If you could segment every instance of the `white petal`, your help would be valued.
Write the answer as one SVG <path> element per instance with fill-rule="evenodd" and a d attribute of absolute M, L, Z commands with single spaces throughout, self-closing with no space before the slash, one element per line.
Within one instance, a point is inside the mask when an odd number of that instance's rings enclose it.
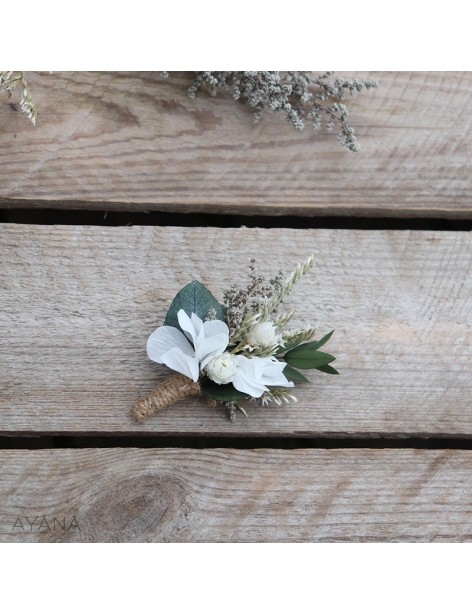
<path fill-rule="evenodd" d="M 262 374 L 263 377 L 269 379 L 274 379 L 272 378 L 278 379 L 283 373 L 286 363 L 283 363 L 276 360 L 272 361 L 268 361 L 263 365 Z"/>
<path fill-rule="evenodd" d="M 269 357 L 263 367 L 261 382 L 267 386 L 276 386 L 293 387 L 294 383 L 288 380 L 283 373 L 283 371 L 286 365 L 273 357 Z"/>
<path fill-rule="evenodd" d="M 153 361 L 162 364 L 163 362 L 162 357 L 165 353 L 174 348 L 178 348 L 185 354 L 190 355 L 194 355 L 194 351 L 190 344 L 183 334 L 176 328 L 169 326 L 162 326 L 155 330 L 149 337 L 147 343 L 147 353 L 149 358 Z"/>
<path fill-rule="evenodd" d="M 262 369 L 263 359 L 256 356 L 251 357 L 253 358 L 248 358 L 244 356 L 239 355 L 235 357 L 237 363 L 238 369 L 244 373 L 252 380 L 259 381 L 262 376 Z"/>
<path fill-rule="evenodd" d="M 264 392 L 268 390 L 260 380 L 258 376 L 258 359 L 252 358 L 250 359 L 244 356 L 239 355 L 234 357 L 236 364 L 236 373 L 232 381 L 234 387 L 238 390 L 246 393 L 255 398 L 260 397 Z"/>
<path fill-rule="evenodd" d="M 284 374 L 281 374 L 277 377 L 273 377 L 269 378 L 263 377 L 261 381 L 268 386 L 281 386 L 289 388 L 294 386 L 294 382 L 288 380 Z"/>
<path fill-rule="evenodd" d="M 228 327 L 226 323 L 220 320 L 210 320 L 203 323 L 203 327 L 204 331 L 206 337 L 223 334 L 227 334 L 229 338 L 229 331 Z"/>
<path fill-rule="evenodd" d="M 203 323 L 201 319 L 194 313 L 192 313 L 191 316 L 191 321 L 195 329 L 197 337 L 199 335 L 201 330 L 203 326 Z"/>
<path fill-rule="evenodd" d="M 197 357 L 201 363 L 202 368 L 214 357 L 224 353 L 228 345 L 229 337 L 224 332 L 223 334 L 210 337 L 201 341 L 197 341 L 196 354 Z"/>
<path fill-rule="evenodd" d="M 283 374 L 284 364 L 271 357 L 256 357 L 248 358 L 240 355 L 235 357 L 237 364 L 237 370 L 232 382 L 235 388 L 257 398 L 261 396 L 263 392 L 268 390 L 267 386 L 276 386 L 293 387 L 294 383 L 289 381 Z"/>
<path fill-rule="evenodd" d="M 232 381 L 233 386 L 239 391 L 250 395 L 255 398 L 259 398 L 264 392 L 268 390 L 265 386 L 262 385 L 252 378 L 246 373 L 241 370 L 237 370 L 236 374 Z"/>
<path fill-rule="evenodd" d="M 184 353 L 178 348 L 174 348 L 165 353 L 161 358 L 163 363 L 171 369 L 189 377 L 195 382 L 198 382 L 199 372 L 199 365 L 197 359 L 193 356 Z"/>
<path fill-rule="evenodd" d="M 192 314 L 192 320 L 183 309 L 178 311 L 177 317 L 179 324 L 183 331 L 185 331 L 187 337 L 193 341 L 194 346 L 201 328 L 201 320 L 194 314 Z M 199 327 L 197 321 L 197 328 L 194 324 L 194 315 L 200 321 L 200 325 Z"/>
<path fill-rule="evenodd" d="M 257 361 L 260 359 L 256 357 L 248 358 L 242 355 L 236 355 L 235 359 L 238 369 L 247 374 L 251 377 L 256 377 L 256 369 Z"/>

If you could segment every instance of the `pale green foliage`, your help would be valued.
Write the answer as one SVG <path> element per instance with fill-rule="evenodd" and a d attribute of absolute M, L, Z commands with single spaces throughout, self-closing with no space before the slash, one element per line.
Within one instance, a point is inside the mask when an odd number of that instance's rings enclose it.
<path fill-rule="evenodd" d="M 280 341 L 265 347 L 253 348 L 249 341 L 250 330 L 257 324 L 269 321 L 279 328 L 287 325 L 294 313 L 294 309 L 282 314 L 278 314 L 278 309 L 295 286 L 312 267 L 314 263 L 314 256 L 310 255 L 304 262 L 298 264 L 291 274 L 284 278 L 281 272 L 267 283 L 262 276 L 256 275 L 252 260 L 250 265 L 251 281 L 247 289 L 238 289 L 233 286 L 230 290 L 226 291 L 224 296 L 227 309 L 227 317 L 231 332 L 230 343 L 234 345 L 232 352 L 236 353 L 243 352 L 253 355 L 264 356 L 274 355 L 280 347 Z M 315 333 L 316 328 L 310 327 L 306 329 L 299 329 L 282 334 L 282 343 L 286 344 L 296 340 L 300 343 L 311 339 Z M 261 300 L 253 300 L 262 287 L 264 292 Z"/>
<path fill-rule="evenodd" d="M 285 331 L 283 334 L 283 343 L 285 347 L 299 345 L 307 342 L 311 340 L 315 335 L 317 330 L 316 327 L 308 327 L 310 328 Z"/>
<path fill-rule="evenodd" d="M 314 255 L 312 254 L 303 263 L 299 263 L 295 269 L 284 281 L 278 288 L 273 297 L 263 305 L 261 312 L 261 321 L 267 320 L 275 312 L 279 306 L 293 289 L 294 287 L 301 279 L 314 265 Z"/>
<path fill-rule="evenodd" d="M 273 388 L 263 394 L 261 398 L 262 406 L 267 405 L 273 403 L 281 406 L 284 402 L 288 404 L 291 402 L 297 402 L 297 398 L 292 393 L 291 389 L 277 388 Z"/>
<path fill-rule="evenodd" d="M 18 86 L 21 88 L 20 108 L 26 115 L 34 125 L 36 121 L 36 109 L 31 94 L 29 86 L 26 80 L 24 72 L 6 71 L 0 71 L 0 95 L 2 91 L 7 93 L 10 98 Z"/>

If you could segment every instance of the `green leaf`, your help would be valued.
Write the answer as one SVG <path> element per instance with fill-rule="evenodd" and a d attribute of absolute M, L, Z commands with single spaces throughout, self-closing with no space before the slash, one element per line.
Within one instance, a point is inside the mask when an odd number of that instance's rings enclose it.
<path fill-rule="evenodd" d="M 301 382 L 309 382 L 309 380 L 301 373 L 289 365 L 287 364 L 284 369 L 283 373 L 290 381 Z"/>
<path fill-rule="evenodd" d="M 304 346 L 300 346 L 292 350 L 285 355 L 285 361 L 292 366 L 299 369 L 315 369 L 331 362 L 335 360 L 335 357 L 330 354 L 313 350 L 300 349 Z"/>
<path fill-rule="evenodd" d="M 180 329 L 177 316 L 178 310 L 183 309 L 189 317 L 193 312 L 205 322 L 211 308 L 216 310 L 216 319 L 226 321 L 225 309 L 218 302 L 209 290 L 201 283 L 197 281 L 193 281 L 180 290 L 173 300 L 164 321 L 164 325 L 174 327 Z"/>
<path fill-rule="evenodd" d="M 298 344 L 296 343 L 288 343 L 284 346 L 280 346 L 276 349 L 275 354 L 276 355 L 281 355 L 296 347 L 297 347 Z"/>
<path fill-rule="evenodd" d="M 318 341 L 314 341 L 303 344 L 289 343 L 284 346 L 279 346 L 274 354 L 281 355 L 295 348 L 300 348 L 312 350 L 316 350 L 323 346 L 330 338 L 334 332 L 333 330 Z"/>
<path fill-rule="evenodd" d="M 204 392 L 209 398 L 219 401 L 226 402 L 247 399 L 249 395 L 236 390 L 232 384 L 219 385 L 209 380 L 201 384 Z"/>
<path fill-rule="evenodd" d="M 323 346 L 331 337 L 334 332 L 334 330 L 333 330 L 327 334 L 318 341 L 309 342 L 309 343 L 303 345 L 303 347 L 307 349 L 316 350 Z"/>
<path fill-rule="evenodd" d="M 322 367 L 317 367 L 317 370 L 327 373 L 332 374 L 339 374 L 339 373 L 335 368 L 328 364 L 324 365 L 320 366 Z"/>

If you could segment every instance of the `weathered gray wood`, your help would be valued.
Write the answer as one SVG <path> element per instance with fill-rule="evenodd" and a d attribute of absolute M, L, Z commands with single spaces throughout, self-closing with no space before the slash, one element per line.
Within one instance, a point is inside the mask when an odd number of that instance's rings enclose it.
<path fill-rule="evenodd" d="M 426 541 L 472 541 L 472 451 L 378 450 L 214 450 L 156 449 L 70 450 L 0 451 L 0 541 L 89 542 L 136 541 L 193 542 Z M 61 529 L 54 517 L 67 528 Z"/>
<path fill-rule="evenodd" d="M 116 228 L 5 225 L 0 228 L 0 433 L 132 433 L 312 436 L 323 435 L 472 435 L 472 237 L 470 233 L 391 231 L 221 229 L 128 227 Z M 270 274 L 282 267 L 287 271 L 313 251 L 318 264 L 296 289 L 291 304 L 298 306 L 294 326 L 320 320 L 320 334 L 336 329 L 327 347 L 338 359 L 336 365 L 342 374 L 336 377 L 310 372 L 311 384 L 297 386 L 298 405 L 268 408 L 249 404 L 249 419 L 240 416 L 236 425 L 228 422 L 223 410 L 209 408 L 201 399 L 182 402 L 137 426 L 128 415 L 132 404 L 171 372 L 165 367 L 149 362 L 145 350 L 147 336 L 162 322 L 173 297 L 180 288 L 196 277 L 211 288 L 218 298 L 230 283 L 245 284 L 248 259 L 255 254 L 262 272 Z"/>
<path fill-rule="evenodd" d="M 352 123 L 363 149 L 356 155 L 344 149 L 329 134 L 319 134 L 307 128 L 302 134 L 269 113 L 254 127 L 249 109 L 228 97 L 214 99 L 203 93 L 193 102 L 185 94 L 192 74 L 178 74 L 165 81 L 156 73 L 32 73 L 30 80 L 39 113 L 35 129 L 22 114 L 13 110 L 5 101 L 0 106 L 0 205 L 10 207 L 82 207 L 114 209 L 189 211 L 255 214 L 417 216 L 470 217 L 472 114 L 472 73 L 437 72 L 355 73 L 351 76 L 377 78 L 381 87 L 349 100 Z"/>

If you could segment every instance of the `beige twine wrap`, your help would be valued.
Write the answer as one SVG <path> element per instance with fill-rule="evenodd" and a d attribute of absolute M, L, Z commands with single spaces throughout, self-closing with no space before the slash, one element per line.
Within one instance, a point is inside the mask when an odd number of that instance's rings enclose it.
<path fill-rule="evenodd" d="M 199 396 L 203 393 L 200 385 L 184 375 L 177 374 L 169 377 L 159 386 L 148 395 L 135 403 L 132 409 L 132 414 L 137 422 L 142 422 L 147 418 L 160 410 L 170 406 L 182 399 L 194 396 Z"/>

